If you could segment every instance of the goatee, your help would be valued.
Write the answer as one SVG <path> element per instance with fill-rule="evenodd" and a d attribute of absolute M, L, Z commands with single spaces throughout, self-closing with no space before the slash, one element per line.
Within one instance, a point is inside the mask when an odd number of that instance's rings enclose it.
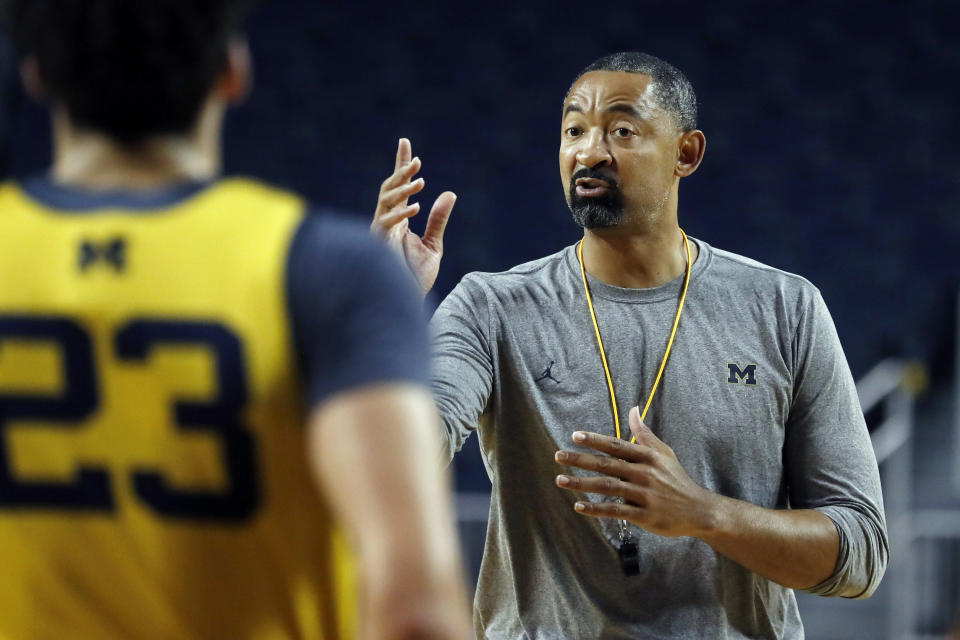
<path fill-rule="evenodd" d="M 622 192 L 615 179 L 603 172 L 584 168 L 578 171 L 570 179 L 568 205 L 574 220 L 578 225 L 586 229 L 607 228 L 616 226 L 622 221 L 624 210 Z M 584 197 L 578 195 L 576 189 L 576 181 L 582 178 L 593 178 L 602 180 L 608 184 L 606 192 L 598 196 Z"/>

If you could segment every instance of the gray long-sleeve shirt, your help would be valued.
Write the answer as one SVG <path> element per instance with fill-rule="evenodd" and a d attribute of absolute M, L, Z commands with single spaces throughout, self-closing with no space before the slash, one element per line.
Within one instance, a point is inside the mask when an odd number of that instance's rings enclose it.
<path fill-rule="evenodd" d="M 794 592 L 761 577 L 721 555 L 697 538 L 663 538 L 630 525 L 641 552 L 641 575 L 624 576 L 616 553 L 619 523 L 577 515 L 571 506 L 581 496 L 554 487 L 554 476 L 563 469 L 552 459 L 558 448 L 576 449 L 570 435 L 578 429 L 613 434 L 612 410 L 574 247 L 498 274 L 469 273 L 441 305 L 431 322 L 435 340 L 434 387 L 450 456 L 479 425 L 480 448 L 493 486 L 489 525 L 475 605 L 477 637 L 490 639 L 803 638 Z M 828 311 L 817 289 L 804 279 L 698 242 L 701 253 L 693 266 L 688 297 L 671 356 L 645 423 L 674 450 L 690 478 L 709 490 L 768 508 L 813 508 L 832 518 L 840 537 L 840 554 L 834 574 L 811 592 L 861 598 L 873 593 L 885 569 L 888 551 L 877 466 L 852 379 Z M 683 277 L 654 289 L 624 289 L 589 280 L 618 399 L 622 433 L 629 434 L 628 409 L 645 401 L 664 353 Z"/>

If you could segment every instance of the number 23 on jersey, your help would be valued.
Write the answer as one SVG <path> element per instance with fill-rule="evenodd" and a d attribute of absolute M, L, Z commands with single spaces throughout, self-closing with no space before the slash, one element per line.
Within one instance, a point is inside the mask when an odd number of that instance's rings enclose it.
<path fill-rule="evenodd" d="M 140 317 L 127 320 L 113 330 L 109 345 L 96 345 L 90 333 L 74 320 L 65 316 L 0 315 L 0 448 L 0 510 L 38 510 L 109 515 L 117 511 L 117 483 L 128 483 L 138 502 L 159 518 L 230 523 L 244 522 L 254 514 L 260 502 L 255 439 L 240 419 L 248 397 L 242 342 L 224 325 L 199 319 L 193 320 Z M 83 461 L 72 461 L 72 474 L 52 478 L 39 472 L 21 473 L 12 440 L 20 432 L 41 430 L 61 437 L 43 439 L 43 446 L 70 450 L 70 437 L 121 419 L 124 437 L 137 438 L 158 415 L 129 404 L 137 398 L 111 397 L 125 392 L 103 381 L 108 369 L 119 366 L 152 367 L 152 359 L 165 352 L 198 352 L 208 359 L 213 372 L 213 389 L 202 397 L 189 390 L 177 392 L 175 384 L 164 384 L 170 397 L 165 399 L 170 443 L 199 436 L 215 445 L 213 464 L 220 464 L 224 487 L 189 487 L 166 476 L 162 469 L 132 462 L 124 470 L 97 463 L 97 451 L 87 451 Z M 36 391 L 5 383 L 29 375 L 25 369 L 10 368 L 17 360 L 4 358 L 11 348 L 55 350 L 60 387 Z M 106 403 L 127 409 L 109 419 L 93 419 Z M 104 460 L 109 458 L 110 440 L 103 440 Z"/>

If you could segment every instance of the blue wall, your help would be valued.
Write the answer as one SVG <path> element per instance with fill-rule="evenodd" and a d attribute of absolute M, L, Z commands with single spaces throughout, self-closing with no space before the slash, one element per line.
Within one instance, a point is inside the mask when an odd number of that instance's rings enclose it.
<path fill-rule="evenodd" d="M 667 58 L 686 72 L 698 91 L 708 152 L 700 170 L 681 185 L 680 217 L 686 230 L 718 246 L 806 276 L 823 289 L 856 375 L 886 354 L 922 357 L 940 374 L 949 374 L 949 327 L 960 271 L 960 162 L 953 116 L 960 106 L 960 42 L 958 5 L 933 2 L 899 2 L 787 3 L 728 0 L 722 3 L 658 2 L 375 3 L 267 0 L 249 22 L 258 85 L 247 105 L 230 116 L 227 129 L 227 167 L 296 188 L 320 202 L 369 215 L 380 183 L 390 170 L 397 137 L 408 136 L 424 162 L 427 201 L 449 187 L 461 196 L 449 228 L 446 257 L 436 292 L 442 296 L 469 270 L 499 270 L 552 252 L 578 237 L 563 204 L 556 159 L 560 102 L 573 74 L 596 57 L 615 50 L 642 49 Z M 28 173 L 46 165 L 49 145 L 44 114 L 36 107 L 14 100 L 7 120 L 9 165 L 14 173 Z"/>

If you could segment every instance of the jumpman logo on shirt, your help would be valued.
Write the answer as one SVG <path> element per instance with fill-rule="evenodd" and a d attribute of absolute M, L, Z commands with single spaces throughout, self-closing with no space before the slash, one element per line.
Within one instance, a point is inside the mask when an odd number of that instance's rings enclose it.
<path fill-rule="evenodd" d="M 560 381 L 553 377 L 551 371 L 555 363 L 554 361 L 551 361 L 549 366 L 545 370 L 542 375 L 534 380 L 535 383 L 540 381 L 544 379 L 548 379 L 552 380 L 559 385 Z"/>

